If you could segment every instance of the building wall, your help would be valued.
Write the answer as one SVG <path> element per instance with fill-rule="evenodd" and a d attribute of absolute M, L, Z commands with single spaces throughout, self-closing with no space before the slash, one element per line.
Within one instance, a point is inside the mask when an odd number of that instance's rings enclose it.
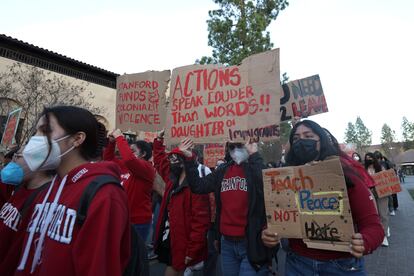
<path fill-rule="evenodd" d="M 86 91 L 91 91 L 95 98 L 88 100 L 94 107 L 100 108 L 104 108 L 104 114 L 97 114 L 104 117 L 108 121 L 109 125 L 107 127 L 112 130 L 115 126 L 115 112 L 116 94 L 116 90 L 105 86 L 98 85 L 94 83 L 89 83 L 86 87 Z M 0 71 L 1 73 L 6 71 L 8 66 L 10 66 L 16 61 L 6 58 L 0 57 Z M 60 76 L 73 83 L 77 85 L 84 85 L 88 82 L 50 71 L 52 75 L 53 74 Z"/>

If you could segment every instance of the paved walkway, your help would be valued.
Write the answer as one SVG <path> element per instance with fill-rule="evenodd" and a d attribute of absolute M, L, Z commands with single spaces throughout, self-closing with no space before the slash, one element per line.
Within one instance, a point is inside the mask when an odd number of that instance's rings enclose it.
<path fill-rule="evenodd" d="M 390 216 L 390 224 L 391 236 L 389 239 L 390 246 L 388 248 L 382 247 L 376 250 L 372 255 L 366 256 L 366 269 L 369 275 L 382 276 L 407 275 L 414 275 L 414 201 L 408 192 L 408 189 L 414 189 L 414 176 L 405 177 L 405 183 L 402 183 L 403 191 L 398 194 L 399 208 L 395 216 Z"/>

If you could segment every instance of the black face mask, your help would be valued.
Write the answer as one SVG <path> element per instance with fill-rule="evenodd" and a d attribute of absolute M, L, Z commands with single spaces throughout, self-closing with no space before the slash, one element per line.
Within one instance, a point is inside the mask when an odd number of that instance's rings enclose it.
<path fill-rule="evenodd" d="M 293 144 L 292 149 L 294 153 L 295 157 L 295 161 L 299 164 L 297 165 L 302 165 L 315 160 L 319 155 L 319 151 L 317 149 L 317 141 L 312 139 L 300 139 Z"/>
<path fill-rule="evenodd" d="M 172 173 L 177 176 L 179 176 L 183 170 L 183 167 L 181 163 L 172 163 L 174 164 L 170 164 L 170 169 L 171 173 Z"/>
<path fill-rule="evenodd" d="M 370 159 L 369 160 L 365 160 L 365 164 L 369 165 L 373 165 L 374 164 L 374 160 Z"/>

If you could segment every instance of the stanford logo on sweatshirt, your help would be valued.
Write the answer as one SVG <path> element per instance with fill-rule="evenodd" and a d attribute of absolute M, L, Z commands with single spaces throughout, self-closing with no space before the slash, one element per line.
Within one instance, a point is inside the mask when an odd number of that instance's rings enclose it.
<path fill-rule="evenodd" d="M 225 178 L 224 178 L 221 184 L 221 192 L 232 191 L 238 191 L 236 190 L 247 192 L 247 186 L 246 179 L 238 176 L 235 177 Z"/>
<path fill-rule="evenodd" d="M 49 238 L 62 243 L 69 244 L 72 239 L 72 235 L 76 219 L 77 214 L 76 210 L 66 207 L 65 205 L 59 204 L 57 207 L 47 231 L 47 235 Z M 40 233 L 41 226 L 43 225 L 48 213 L 50 207 L 50 203 L 46 202 L 44 210 L 40 215 L 41 204 L 36 204 L 33 215 L 28 227 L 28 232 L 30 232 L 34 226 L 33 223 L 36 219 L 36 218 L 40 216 L 40 219 L 36 229 L 36 233 Z"/>
<path fill-rule="evenodd" d="M 18 228 L 19 224 L 21 220 L 21 215 L 18 209 L 12 205 L 13 204 L 6 202 L 3 206 L 0 212 L 0 219 L 3 223 L 6 226 L 16 232 Z"/>

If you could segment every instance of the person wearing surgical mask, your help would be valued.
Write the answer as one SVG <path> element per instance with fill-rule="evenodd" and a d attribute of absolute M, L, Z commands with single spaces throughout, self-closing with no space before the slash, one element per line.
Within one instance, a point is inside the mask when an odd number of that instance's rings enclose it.
<path fill-rule="evenodd" d="M 44 109 L 36 126 L 36 134 L 32 136 L 22 152 L 22 156 L 29 170 L 33 172 L 40 172 L 50 170 L 56 170 L 56 174 L 48 188 L 34 199 L 34 209 L 24 237 L 24 241 L 17 270 L 14 275 L 57 275 L 61 276 L 82 275 L 122 275 L 128 264 L 131 253 L 131 232 L 126 193 L 119 184 L 120 169 L 114 162 L 91 162 L 98 159 L 102 152 L 102 147 L 106 138 L 104 134 L 103 127 L 88 110 L 73 106 L 55 106 Z M 102 175 L 113 180 L 99 189 L 90 201 L 86 217 L 78 218 L 79 203 L 88 185 Z"/>
<path fill-rule="evenodd" d="M 286 259 L 285 276 L 298 275 L 366 275 L 363 256 L 372 252 L 379 247 L 384 237 L 384 232 L 381 226 L 374 200 L 365 182 L 367 176 L 363 167 L 344 152 L 340 150 L 339 145 L 335 137 L 328 131 L 312 120 L 304 120 L 294 125 L 289 136 L 290 149 L 287 154 L 286 161 L 288 166 L 298 166 L 326 160 L 332 158 L 339 158 L 343 170 L 353 221 L 356 231 L 352 236 L 349 246 L 349 252 L 343 252 L 309 248 L 302 239 L 289 239 L 289 249 Z M 267 229 L 262 232 L 263 242 L 269 247 L 275 247 L 279 242 L 278 233 L 273 233 Z"/>
<path fill-rule="evenodd" d="M 185 161 L 185 169 L 192 192 L 196 194 L 206 194 L 214 192 L 216 200 L 216 229 L 220 237 L 222 271 L 222 275 L 267 275 L 268 271 L 267 266 L 271 258 L 270 253 L 265 247 L 260 237 L 260 233 L 266 224 L 265 210 L 264 205 L 262 171 L 265 167 L 262 158 L 258 152 L 258 144 L 251 139 L 246 143 L 227 143 L 226 150 L 226 163 L 220 166 L 210 174 L 202 178 L 199 177 L 196 160 L 189 160 Z M 191 156 L 190 152 L 184 151 L 187 157 Z"/>
<path fill-rule="evenodd" d="M 104 151 L 103 155 L 103 159 L 107 161 L 112 161 L 118 164 L 121 170 L 122 184 L 127 194 L 131 221 L 135 229 L 144 241 L 146 241 L 150 231 L 152 218 L 152 207 L 151 198 L 155 176 L 155 170 L 151 162 L 147 161 L 152 157 L 152 150 L 149 144 L 144 141 L 138 141 L 129 145 L 121 130 L 117 129 L 108 134 L 109 142 Z M 119 151 L 119 157 L 115 157 L 115 146 Z"/>
<path fill-rule="evenodd" d="M 26 230 L 35 205 L 34 203 L 36 196 L 47 188 L 56 172 L 54 171 L 41 171 L 31 172 L 24 160 L 22 153 L 23 149 L 19 149 L 14 155 L 11 162 L 6 165 L 1 172 L 1 183 L 12 186 L 15 188 L 10 200 L 2 206 L 0 212 L 0 274 L 5 276 L 9 275 L 13 275 L 18 265 L 20 255 Z"/>
<path fill-rule="evenodd" d="M 360 155 L 356 152 L 353 152 L 352 155 L 353 160 L 354 160 L 360 163 L 361 164 L 362 164 L 362 160 Z"/>
<path fill-rule="evenodd" d="M 194 145 L 185 140 L 177 147 L 167 153 L 164 143 L 164 131 L 161 131 L 158 135 L 153 144 L 154 165 L 157 171 L 166 183 L 164 195 L 162 199 L 154 240 L 154 248 L 160 262 L 166 265 L 165 276 L 175 276 L 182 275 L 187 268 L 195 265 L 207 259 L 208 250 L 207 245 L 207 234 L 210 224 L 210 209 L 208 195 L 199 195 L 191 193 L 189 186 L 191 185 L 184 169 L 184 162 L 186 158 L 183 152 L 188 150 Z M 190 157 L 194 155 L 190 150 Z"/>

